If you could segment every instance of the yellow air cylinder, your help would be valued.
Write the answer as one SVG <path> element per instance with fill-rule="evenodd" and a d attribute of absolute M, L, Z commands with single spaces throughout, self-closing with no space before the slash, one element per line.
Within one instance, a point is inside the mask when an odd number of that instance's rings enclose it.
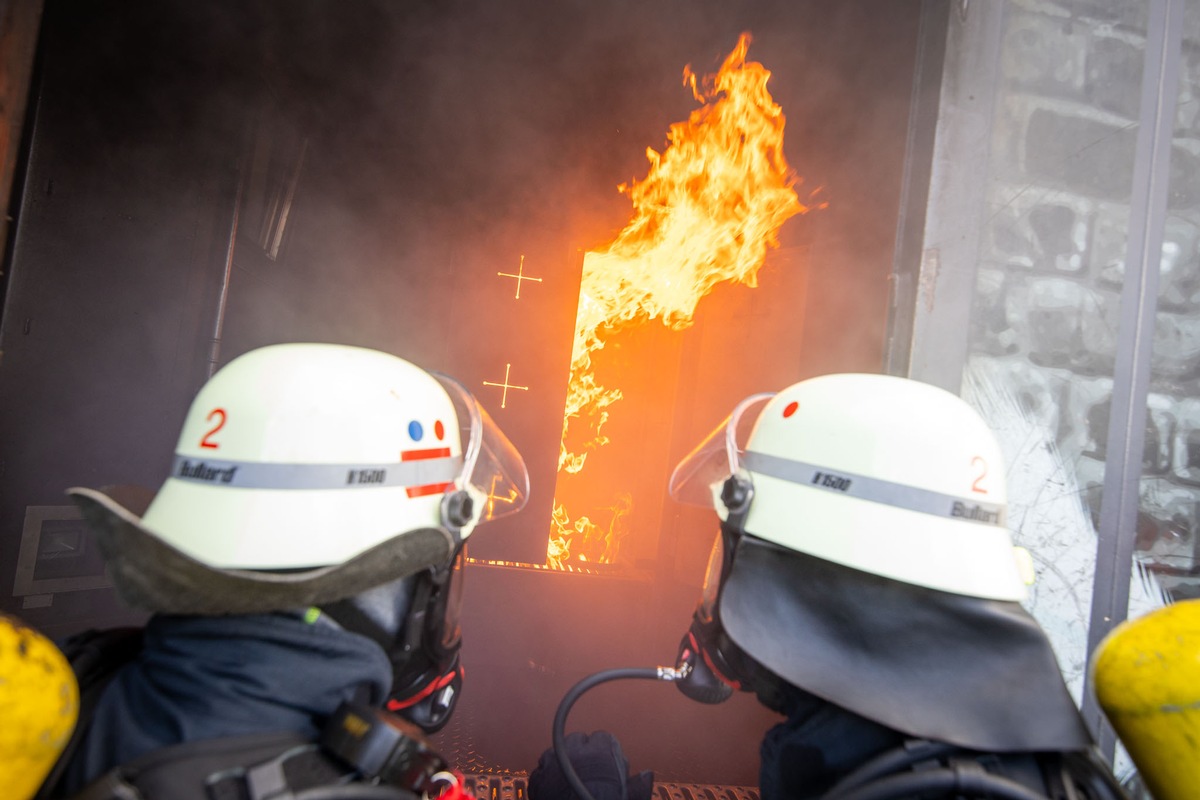
<path fill-rule="evenodd" d="M 16 800 L 27 800 L 35 794 L 69 739 L 77 718 L 79 703 L 78 688 L 74 674 L 67 660 L 52 642 L 14 617 L 0 614 L 0 783 L 4 797 Z"/>
<path fill-rule="evenodd" d="M 1200 781 L 1200 599 L 1174 603 L 1118 625 L 1099 643 L 1093 660 L 1092 677 L 1097 699 L 1155 800 L 1182 800 L 1196 797 Z"/>

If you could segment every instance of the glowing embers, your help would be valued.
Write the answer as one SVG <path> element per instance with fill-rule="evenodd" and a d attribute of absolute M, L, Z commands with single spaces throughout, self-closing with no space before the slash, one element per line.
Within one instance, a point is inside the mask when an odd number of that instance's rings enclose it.
<path fill-rule="evenodd" d="M 606 339 L 621 329 L 655 320 L 676 331 L 691 325 L 697 302 L 723 280 L 756 286 L 756 276 L 784 221 L 807 210 L 794 191 L 796 177 L 783 156 L 784 115 L 766 88 L 771 73 L 758 63 L 745 61 L 750 37 L 744 33 L 717 73 L 699 81 L 689 67 L 683 70 L 684 83 L 701 105 L 685 120 L 669 127 L 667 148 L 661 153 L 648 148 L 649 170 L 644 179 L 618 188 L 632 200 L 632 218 L 611 243 L 584 256 L 560 452 L 558 482 L 548 550 L 548 564 L 563 569 L 569 561 L 611 563 L 618 555 L 622 518 L 631 512 L 631 497 L 601 505 L 610 521 L 599 525 L 584 515 L 573 521 L 560 499 L 565 475 L 579 473 L 591 453 L 609 442 L 603 431 L 611 405 L 622 397 L 621 388 L 603 386 L 596 380 L 592 356 L 604 347 Z"/>
<path fill-rule="evenodd" d="M 608 517 L 607 525 L 596 524 L 587 516 L 581 516 L 573 521 L 567 515 L 563 504 L 555 503 L 552 519 L 552 531 L 547 553 L 547 563 L 555 568 L 565 569 L 569 560 L 591 564 L 609 564 L 615 561 L 623 532 L 623 518 L 632 510 L 632 496 L 628 493 L 623 493 L 613 506 L 603 509 Z"/>

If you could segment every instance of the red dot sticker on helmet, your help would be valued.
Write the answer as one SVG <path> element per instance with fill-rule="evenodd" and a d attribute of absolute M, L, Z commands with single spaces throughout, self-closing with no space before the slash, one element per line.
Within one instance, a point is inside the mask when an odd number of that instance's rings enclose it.
<path fill-rule="evenodd" d="M 434 432 L 436 437 L 439 441 L 444 439 L 445 431 L 444 423 L 440 420 L 436 420 L 434 426 Z"/>
<path fill-rule="evenodd" d="M 796 401 L 792 401 L 786 405 L 782 413 L 784 418 L 788 418 L 795 414 L 799 407 L 799 403 Z"/>

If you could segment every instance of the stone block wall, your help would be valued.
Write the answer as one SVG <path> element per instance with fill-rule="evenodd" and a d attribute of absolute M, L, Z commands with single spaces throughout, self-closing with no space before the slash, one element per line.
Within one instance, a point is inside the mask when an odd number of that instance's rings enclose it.
<path fill-rule="evenodd" d="M 1098 519 L 1103 480 L 1125 258 L 1145 44 L 1145 4 L 1111 0 L 1009 1 L 990 153 L 991 180 L 987 188 L 971 336 L 971 368 L 1004 376 L 1027 415 L 1050 432 L 1093 522 Z M 1200 7 L 1188 10 L 1181 77 L 1156 316 L 1136 542 L 1137 554 L 1174 598 L 1200 596 L 1200 576 L 1195 575 L 1200 513 L 1200 101 Z"/>

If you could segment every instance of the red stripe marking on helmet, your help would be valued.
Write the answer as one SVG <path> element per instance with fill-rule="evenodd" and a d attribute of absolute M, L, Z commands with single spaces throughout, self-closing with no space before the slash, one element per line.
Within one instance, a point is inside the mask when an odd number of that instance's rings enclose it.
<path fill-rule="evenodd" d="M 451 455 L 449 447 L 437 448 L 401 451 L 401 462 L 420 460 L 424 460 L 448 457 Z"/>
<path fill-rule="evenodd" d="M 445 492 L 453 486 L 453 482 L 445 482 L 443 483 L 429 484 L 411 487 L 406 487 L 406 495 L 410 498 Z"/>

